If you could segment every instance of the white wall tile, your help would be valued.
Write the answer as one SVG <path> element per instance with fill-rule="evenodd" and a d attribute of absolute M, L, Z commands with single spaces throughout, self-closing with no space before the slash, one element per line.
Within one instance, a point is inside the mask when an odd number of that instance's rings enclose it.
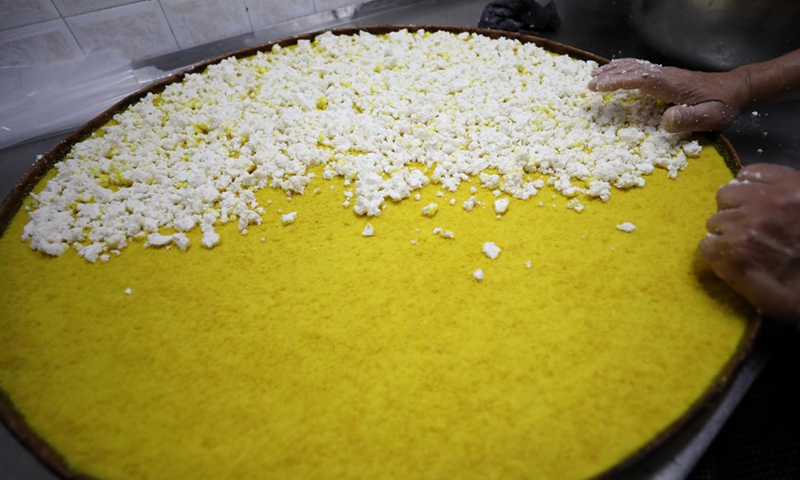
<path fill-rule="evenodd" d="M 143 0 L 52 0 L 58 10 L 62 16 L 67 17 L 124 5 L 138 2 Z"/>
<path fill-rule="evenodd" d="M 133 61 L 145 59 L 178 50 L 178 46 L 160 6 L 157 1 L 146 1 L 67 18 L 66 22 L 82 49 L 87 53 L 109 49 L 118 51 Z"/>
<path fill-rule="evenodd" d="M 62 19 L 45 22 L 0 32 L 0 67 L 43 64 L 82 57 L 83 53 Z"/>
<path fill-rule="evenodd" d="M 314 4 L 314 0 L 291 0 L 287 1 L 279 0 L 245 0 L 247 5 L 253 30 L 260 30 L 276 24 L 315 13 Z"/>
<path fill-rule="evenodd" d="M 58 13 L 50 0 L 0 0 L 0 30 L 8 29 L 45 21 L 55 19 L 59 17 Z"/>
<path fill-rule="evenodd" d="M 159 0 L 180 48 L 186 48 L 250 32 L 252 31 L 244 0 L 230 0 L 226 1 L 210 0 Z"/>
<path fill-rule="evenodd" d="M 324 12 L 336 9 L 341 7 L 355 5 L 355 4 L 364 3 L 364 0 L 314 0 L 315 8 L 316 12 Z"/>

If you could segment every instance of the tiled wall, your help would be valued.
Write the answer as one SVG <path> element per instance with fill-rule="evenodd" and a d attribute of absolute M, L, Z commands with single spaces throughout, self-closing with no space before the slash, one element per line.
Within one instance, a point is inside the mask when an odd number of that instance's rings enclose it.
<path fill-rule="evenodd" d="M 364 0 L 0 0 L 0 67 L 49 63 L 77 58 L 97 50 L 114 49 L 134 61 L 266 28 L 279 23 L 345 6 L 364 2 Z"/>

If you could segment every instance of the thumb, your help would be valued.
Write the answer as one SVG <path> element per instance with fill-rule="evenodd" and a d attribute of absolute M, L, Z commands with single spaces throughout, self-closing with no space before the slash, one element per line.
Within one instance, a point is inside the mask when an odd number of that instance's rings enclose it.
<path fill-rule="evenodd" d="M 731 108 L 727 104 L 717 101 L 711 101 L 693 105 L 676 105 L 669 108 L 665 111 L 662 117 L 662 124 L 667 131 L 672 133 L 719 130 L 731 124 L 735 118 Z"/>

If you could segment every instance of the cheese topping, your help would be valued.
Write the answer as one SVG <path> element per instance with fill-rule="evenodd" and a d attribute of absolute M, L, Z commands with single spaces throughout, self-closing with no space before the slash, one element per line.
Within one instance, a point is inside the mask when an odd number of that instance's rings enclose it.
<path fill-rule="evenodd" d="M 497 246 L 494 242 L 485 242 L 482 248 L 483 253 L 489 258 L 493 260 L 497 258 L 501 251 L 501 248 Z"/>
<path fill-rule="evenodd" d="M 341 177 L 354 188 L 343 204 L 360 215 L 379 216 L 387 200 L 402 201 L 432 182 L 453 193 L 465 179 L 476 177 L 487 190 L 525 200 L 547 187 L 572 198 L 609 200 L 613 188 L 644 187 L 644 177 L 663 167 L 672 178 L 687 165 L 687 156 L 698 155 L 700 146 L 659 127 L 663 105 L 636 90 L 597 94 L 586 87 L 596 63 L 552 54 L 535 45 L 508 39 L 493 39 L 470 33 L 403 31 L 378 36 L 363 32 L 352 36 L 327 33 L 289 48 L 277 48 L 243 59 L 228 58 L 144 98 L 117 115 L 96 134 L 76 144 L 56 167 L 57 175 L 37 194 L 22 237 L 34 249 L 56 257 L 71 247 L 88 261 L 106 260 L 136 238 L 153 247 L 175 245 L 183 251 L 190 246 L 185 233 L 199 227 L 203 246 L 211 249 L 221 241 L 214 227 L 235 220 L 241 232 L 261 223 L 265 208 L 259 205 L 254 192 L 267 187 L 283 189 L 288 195 L 303 194 L 313 176 L 308 170 L 322 165 L 323 179 Z M 295 212 L 281 217 L 284 224 L 295 222 Z M 500 214 L 508 207 L 502 200 L 494 205 Z M 570 206 L 578 212 L 585 204 L 577 201 Z M 477 203 L 471 200 L 463 205 L 469 212 Z M 427 207 L 423 214 L 433 216 L 437 210 Z"/>

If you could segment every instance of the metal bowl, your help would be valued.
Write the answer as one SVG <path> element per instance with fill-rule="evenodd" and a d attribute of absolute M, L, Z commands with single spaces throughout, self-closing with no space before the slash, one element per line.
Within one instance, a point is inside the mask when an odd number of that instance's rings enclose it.
<path fill-rule="evenodd" d="M 770 59 L 800 47 L 800 3 L 796 0 L 631 0 L 631 12 L 633 25 L 643 42 L 661 54 L 683 66 L 711 70 L 728 70 L 741 65 Z"/>

